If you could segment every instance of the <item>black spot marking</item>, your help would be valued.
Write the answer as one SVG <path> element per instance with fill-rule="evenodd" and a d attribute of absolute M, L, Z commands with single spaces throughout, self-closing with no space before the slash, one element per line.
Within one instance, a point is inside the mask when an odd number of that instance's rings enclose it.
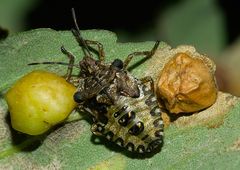
<path fill-rule="evenodd" d="M 86 108 L 91 108 L 91 110 L 93 110 L 101 115 L 103 115 L 107 113 L 107 105 L 100 103 L 97 102 L 96 98 L 92 98 L 87 102 L 85 102 L 83 106 Z"/>
<path fill-rule="evenodd" d="M 142 153 L 146 152 L 145 151 L 145 147 L 143 145 L 139 145 L 137 148 L 137 152 Z"/>
<path fill-rule="evenodd" d="M 154 149 L 158 147 L 162 142 L 162 139 L 155 139 L 157 140 L 153 141 L 153 147 Z"/>
<path fill-rule="evenodd" d="M 102 115 L 98 117 L 98 121 L 104 124 L 105 126 L 108 122 L 108 118 L 106 116 Z"/>
<path fill-rule="evenodd" d="M 151 142 L 148 146 L 146 151 L 149 152 L 151 152 L 153 150 L 153 146 Z"/>
<path fill-rule="evenodd" d="M 127 149 L 132 152 L 134 151 L 134 144 L 130 142 L 126 145 L 126 147 Z"/>
<path fill-rule="evenodd" d="M 98 124 L 97 125 L 96 131 L 102 133 L 106 130 L 105 129 L 102 125 Z"/>
<path fill-rule="evenodd" d="M 150 89 L 149 87 L 148 89 L 148 87 L 144 85 L 142 88 L 143 92 L 145 96 L 153 93 L 152 92 Z"/>
<path fill-rule="evenodd" d="M 157 106 L 155 106 L 150 112 L 151 115 L 154 116 L 160 116 L 161 115 L 161 111 L 159 107 Z"/>
<path fill-rule="evenodd" d="M 157 148 L 156 147 L 155 141 L 152 141 L 152 142 L 148 144 L 146 151 L 149 152 L 153 152 L 151 151 L 155 149 L 153 148 Z"/>
<path fill-rule="evenodd" d="M 113 139 L 114 133 L 111 131 L 107 132 L 105 135 L 106 139 L 110 140 L 111 141 Z"/>
<path fill-rule="evenodd" d="M 146 152 L 150 152 L 153 151 L 149 148 L 147 148 Z"/>
<path fill-rule="evenodd" d="M 113 114 L 116 119 L 122 112 L 126 111 L 127 108 L 128 107 L 124 105 L 121 109 L 114 113 Z"/>
<path fill-rule="evenodd" d="M 161 130 L 157 130 L 154 134 L 155 134 L 155 137 L 162 137 L 163 135 L 162 136 L 162 131 Z"/>
<path fill-rule="evenodd" d="M 142 132 L 143 132 L 144 128 L 144 126 L 143 122 L 140 121 L 138 122 L 130 128 L 128 132 L 133 135 L 137 136 L 138 135 Z"/>
<path fill-rule="evenodd" d="M 122 147 L 124 146 L 124 142 L 122 138 L 118 137 L 120 138 L 117 138 L 114 142 L 118 145 Z"/>
<path fill-rule="evenodd" d="M 153 123 L 154 127 L 158 128 L 163 126 L 163 122 L 161 118 L 156 119 Z"/>
<path fill-rule="evenodd" d="M 148 145 L 147 150 L 147 152 L 150 152 L 156 148 L 162 143 L 162 139 L 157 139 L 153 141 Z"/>
<path fill-rule="evenodd" d="M 107 113 L 107 109 L 106 105 L 102 104 L 98 104 L 97 107 L 97 109 L 100 114 L 104 114 Z"/>
<path fill-rule="evenodd" d="M 151 94 L 145 101 L 145 104 L 149 106 L 155 105 L 157 100 L 155 96 L 153 95 L 155 94 Z"/>
<path fill-rule="evenodd" d="M 150 135 L 146 135 L 140 140 L 144 140 L 143 141 L 147 139 L 149 136 Z"/>
<path fill-rule="evenodd" d="M 126 126 L 135 119 L 136 114 L 134 113 L 136 112 L 131 111 L 127 113 L 121 117 L 118 121 L 118 122 L 120 125 L 125 127 Z"/>

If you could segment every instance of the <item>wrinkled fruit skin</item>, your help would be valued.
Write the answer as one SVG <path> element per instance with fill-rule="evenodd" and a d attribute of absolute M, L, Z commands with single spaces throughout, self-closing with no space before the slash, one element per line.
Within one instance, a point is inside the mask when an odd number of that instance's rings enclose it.
<path fill-rule="evenodd" d="M 217 95 L 217 89 L 214 76 L 207 65 L 200 58 L 192 57 L 185 53 L 177 53 L 164 67 L 160 74 L 157 84 L 157 94 L 159 98 L 163 101 L 166 107 L 171 113 L 175 113 L 177 114 L 183 112 L 187 113 L 191 112 L 195 112 L 201 110 L 210 106 L 216 101 Z"/>
<path fill-rule="evenodd" d="M 20 79 L 15 83 L 7 93 L 5 97 L 8 105 L 10 114 L 12 127 L 16 130 L 30 135 L 38 135 L 43 133 L 50 129 L 53 126 L 63 121 L 71 112 L 76 106 L 76 104 L 73 99 L 73 95 L 77 89 L 63 78 L 55 74 L 44 71 L 33 71 Z"/>

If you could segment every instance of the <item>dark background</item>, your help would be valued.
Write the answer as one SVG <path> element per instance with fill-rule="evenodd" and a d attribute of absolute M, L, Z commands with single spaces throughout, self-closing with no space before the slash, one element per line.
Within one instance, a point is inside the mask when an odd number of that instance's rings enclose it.
<path fill-rule="evenodd" d="M 27 17 L 27 29 L 38 28 L 42 27 L 51 28 L 58 30 L 66 30 L 70 29 L 73 25 L 70 9 L 74 7 L 76 12 L 77 18 L 81 29 L 103 29 L 110 30 L 116 32 L 120 30 L 124 30 L 134 36 L 136 36 L 146 30 L 152 27 L 156 19 L 163 10 L 176 3 L 180 3 L 182 0 L 159 0 L 137 1 L 81 1 L 71 0 L 65 1 L 51 0 L 41 0 L 37 6 L 30 11 Z M 240 32 L 240 24 L 239 20 L 240 14 L 240 6 L 238 1 L 234 0 L 217 0 L 216 3 L 222 10 L 226 19 L 227 39 L 228 44 L 232 43 L 239 36 Z"/>
<path fill-rule="evenodd" d="M 55 0 L 48 2 L 48 0 L 42 0 L 40 4 L 29 14 L 27 21 L 30 28 L 49 27 L 57 30 L 68 29 L 73 26 L 73 23 L 70 9 L 74 6 L 76 13 L 78 22 L 81 29 L 103 29 L 110 30 L 115 32 L 119 30 L 123 30 L 135 35 L 137 35 L 146 29 L 152 26 L 156 16 L 158 12 L 163 10 L 168 4 L 166 0 L 165 1 L 161 0 L 157 1 L 152 0 L 144 1 L 140 1 L 133 3 L 123 1 L 83 1 L 75 1 L 59 2 Z"/>

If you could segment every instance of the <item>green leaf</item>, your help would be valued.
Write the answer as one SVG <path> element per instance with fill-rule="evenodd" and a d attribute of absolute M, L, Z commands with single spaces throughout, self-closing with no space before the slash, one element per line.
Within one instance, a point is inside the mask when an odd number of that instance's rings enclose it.
<path fill-rule="evenodd" d="M 200 0 L 202 1 L 194 0 L 183 0 L 175 3 L 166 10 L 163 13 L 159 20 L 159 24 L 158 29 L 161 35 L 161 37 L 169 43 L 174 46 L 185 44 L 189 44 L 193 45 L 202 52 L 208 54 L 209 56 L 216 57 L 221 53 L 226 45 L 226 29 L 224 15 L 220 8 L 215 0 Z"/>
<path fill-rule="evenodd" d="M 240 144 L 240 126 L 239 122 L 240 108 L 239 99 L 228 94 L 219 93 L 217 102 L 210 108 L 193 116 L 181 118 L 165 130 L 165 141 L 161 151 L 153 155 L 148 156 L 128 153 L 126 150 L 119 148 L 106 140 L 94 137 L 90 131 L 90 125 L 87 118 L 58 127 L 56 130 L 46 136 L 32 137 L 22 135 L 12 130 L 9 121 L 6 103 L 1 97 L 0 108 L 0 168 L 3 169 L 105 169 L 171 169 L 192 169 L 196 168 L 224 169 L 231 167 L 231 169 L 237 169 L 240 165 L 239 142 Z M 0 88 L 3 93 L 18 79 L 32 70 L 39 69 L 44 69 L 56 72 L 62 76 L 66 71 L 66 66 L 51 66 L 47 65 L 31 66 L 26 65 L 31 62 L 54 61 L 61 61 L 68 62 L 67 57 L 59 51 L 62 44 L 77 57 L 76 62 L 80 61 L 83 54 L 70 31 L 56 31 L 49 29 L 38 29 L 10 36 L 0 43 Z M 116 43 L 117 39 L 115 34 L 111 32 L 102 30 L 91 30 L 81 32 L 85 38 L 101 42 L 104 46 L 107 63 L 116 58 L 124 59 L 130 52 L 148 50 L 153 47 L 154 42 L 132 43 Z M 156 81 L 157 74 L 169 58 L 172 49 L 164 43 L 161 43 L 160 47 L 156 54 L 150 59 L 134 68 L 133 66 L 142 61 L 140 57 L 135 58 L 131 65 L 131 70 L 134 75 L 139 78 L 147 75 L 152 75 Z"/>
<path fill-rule="evenodd" d="M 1 0 L 0 3 L 0 26 L 1 26 L 6 29 L 7 29 L 11 32 L 15 32 L 23 30 L 26 25 L 26 16 L 33 6 L 37 4 L 39 0 Z"/>

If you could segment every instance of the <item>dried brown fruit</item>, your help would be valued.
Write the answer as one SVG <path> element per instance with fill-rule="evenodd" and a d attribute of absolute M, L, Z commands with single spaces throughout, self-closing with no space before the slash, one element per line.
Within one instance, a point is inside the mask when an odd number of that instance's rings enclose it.
<path fill-rule="evenodd" d="M 167 128 L 169 126 L 171 121 L 169 116 L 166 112 L 162 112 L 162 117 L 164 124 L 164 128 Z"/>
<path fill-rule="evenodd" d="M 214 75 L 213 69 L 209 65 L 210 60 L 204 56 L 198 57 L 193 57 L 186 53 L 179 52 L 166 64 L 161 72 L 157 82 L 157 89 L 156 89 L 158 97 L 162 100 L 168 111 L 172 113 L 191 112 L 195 112 L 201 110 L 210 106 L 214 103 L 217 97 L 217 88 Z"/>

